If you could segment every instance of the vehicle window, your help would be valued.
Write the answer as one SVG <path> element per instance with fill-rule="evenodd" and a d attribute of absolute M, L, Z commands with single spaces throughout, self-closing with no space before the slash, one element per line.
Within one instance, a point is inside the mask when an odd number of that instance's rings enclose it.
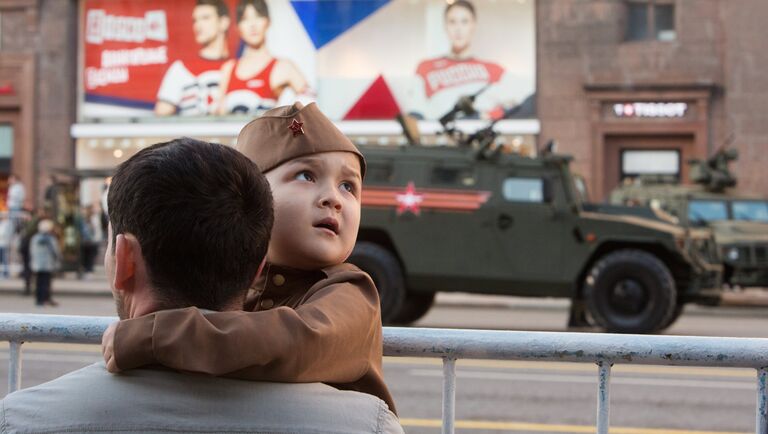
<path fill-rule="evenodd" d="M 369 183 L 384 182 L 388 182 L 392 181 L 393 169 L 393 165 L 390 163 L 383 164 L 377 163 L 368 163 L 366 170 L 366 182 Z"/>
<path fill-rule="evenodd" d="M 431 182 L 434 184 L 446 184 L 451 185 L 455 184 L 468 185 L 474 185 L 474 178 L 472 169 L 466 168 L 435 167 L 432 172 L 432 177 Z"/>
<path fill-rule="evenodd" d="M 702 201 L 690 201 L 688 209 L 688 218 L 691 224 L 696 225 L 706 225 L 708 222 L 720 220 L 727 220 L 728 218 L 726 203 L 722 201 L 718 201 L 712 200 L 706 201 L 700 200 Z"/>
<path fill-rule="evenodd" d="M 733 219 L 736 220 L 756 221 L 763 222 L 768 222 L 768 202 L 762 201 L 735 201 L 732 203 Z"/>
<path fill-rule="evenodd" d="M 541 203 L 544 199 L 544 183 L 542 178 L 521 178 L 516 177 L 506 179 L 503 184 L 503 196 L 507 201 Z"/>

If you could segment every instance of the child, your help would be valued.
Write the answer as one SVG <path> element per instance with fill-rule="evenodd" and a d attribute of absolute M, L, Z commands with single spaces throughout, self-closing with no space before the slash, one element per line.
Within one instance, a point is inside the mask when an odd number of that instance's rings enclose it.
<path fill-rule="evenodd" d="M 157 363 L 176 369 L 244 379 L 286 382 L 324 382 L 341 389 L 361 391 L 381 397 L 395 413 L 394 403 L 381 374 L 382 334 L 378 293 L 370 277 L 353 265 L 344 263 L 354 246 L 359 226 L 362 178 L 365 171 L 365 160 L 355 146 L 313 105 L 296 104 L 270 110 L 244 127 L 238 138 L 238 149 L 255 162 L 268 178 L 274 196 L 275 220 L 266 261 L 245 302 L 245 312 L 218 312 L 205 314 L 194 308 L 161 311 L 147 316 L 120 322 L 104 334 L 103 347 L 107 368 L 114 372 Z"/>
<path fill-rule="evenodd" d="M 31 239 L 30 244 L 31 270 L 35 273 L 36 289 L 36 305 L 39 306 L 46 304 L 53 306 L 59 305 L 51 299 L 51 282 L 53 273 L 58 270 L 58 266 L 61 256 L 57 240 L 52 233 L 54 228 L 54 224 L 52 220 L 44 219 L 38 223 L 38 231 Z"/>

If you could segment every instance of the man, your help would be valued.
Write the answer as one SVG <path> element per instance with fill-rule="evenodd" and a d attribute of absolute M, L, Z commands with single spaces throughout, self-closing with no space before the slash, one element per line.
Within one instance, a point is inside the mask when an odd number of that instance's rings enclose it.
<path fill-rule="evenodd" d="M 266 253 L 273 219 L 272 200 L 268 183 L 251 161 L 231 148 L 184 138 L 146 148 L 121 165 L 112 180 L 108 202 L 110 224 L 105 266 L 121 318 L 134 318 L 166 309 L 193 306 L 210 311 L 239 309 Z M 360 392 L 341 391 L 319 383 L 295 384 L 250 382 L 180 373 L 161 368 L 131 370 L 118 375 L 109 374 L 102 362 L 69 374 L 51 382 L 8 395 L 0 404 L 0 431 L 91 432 L 269 432 L 356 433 L 403 432 L 394 416 L 382 400 Z M 267 329 L 253 333 L 270 333 Z"/>
<path fill-rule="evenodd" d="M 218 105 L 219 85 L 221 78 L 220 69 L 229 56 L 226 34 L 230 24 L 229 10 L 223 0 L 197 0 L 192 16 L 195 41 L 201 47 L 196 56 L 177 60 L 168 68 L 158 91 L 155 113 L 160 116 L 176 115 L 207 115 L 212 113 Z"/>
<path fill-rule="evenodd" d="M 422 115 L 429 119 L 437 119 L 450 110 L 462 96 L 475 94 L 487 87 L 493 87 L 480 93 L 474 105 L 485 117 L 495 117 L 503 114 L 503 106 L 510 105 L 511 101 L 504 101 L 509 91 L 510 76 L 505 75 L 505 70 L 500 64 L 476 58 L 472 52 L 472 44 L 477 25 L 477 14 L 473 3 L 468 0 L 457 0 L 446 3 L 443 19 L 444 29 L 450 45 L 450 52 L 439 57 L 425 60 L 418 64 L 416 72 L 421 81 L 425 103 Z"/>

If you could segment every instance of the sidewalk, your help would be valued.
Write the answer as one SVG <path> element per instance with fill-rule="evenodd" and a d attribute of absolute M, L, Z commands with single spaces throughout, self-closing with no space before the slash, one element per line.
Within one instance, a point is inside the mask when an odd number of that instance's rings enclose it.
<path fill-rule="evenodd" d="M 439 293 L 435 304 L 446 306 L 498 307 L 554 310 L 567 309 L 571 301 L 560 298 L 545 298 L 501 296 L 461 293 Z M 84 278 L 78 279 L 76 273 L 68 273 L 53 279 L 53 291 L 58 296 L 76 295 L 81 296 L 86 295 L 112 297 L 111 291 L 103 267 L 97 267 L 94 273 Z M 738 291 L 727 291 L 723 297 L 722 306 L 768 307 L 768 290 L 755 288 Z M 0 279 L 0 294 L 19 293 L 23 291 L 23 279 L 19 278 Z"/>
<path fill-rule="evenodd" d="M 87 295 L 112 297 L 111 291 L 102 267 L 96 269 L 94 273 L 90 275 L 86 278 L 78 279 L 76 273 L 64 273 L 62 276 L 54 277 L 52 284 L 53 293 L 57 296 L 80 295 L 78 296 Z M 0 278 L 0 294 L 17 293 L 19 294 L 23 292 L 24 282 L 22 278 L 13 277 L 5 279 Z M 34 293 L 34 286 L 31 291 Z"/>

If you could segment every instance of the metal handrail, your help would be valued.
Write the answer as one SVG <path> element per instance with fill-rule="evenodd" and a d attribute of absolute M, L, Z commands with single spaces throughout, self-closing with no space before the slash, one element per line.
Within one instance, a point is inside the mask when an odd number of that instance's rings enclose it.
<path fill-rule="evenodd" d="M 456 360 L 464 358 L 481 359 L 576 362 L 598 363 L 597 417 L 597 433 L 607 433 L 609 425 L 610 383 L 611 368 L 615 364 L 629 364 L 753 368 L 757 371 L 756 430 L 757 434 L 768 434 L 768 339 L 748 338 L 601 334 L 441 329 L 384 327 L 384 355 L 390 356 L 443 358 L 443 433 L 454 433 L 456 380 L 455 367 Z M 29 342 L 100 343 L 101 335 L 108 325 L 118 318 L 105 317 L 11 314 L 0 314 L 0 339 L 11 343 L 9 367 L 9 391 L 18 390 L 21 371 L 21 343 Z"/>

